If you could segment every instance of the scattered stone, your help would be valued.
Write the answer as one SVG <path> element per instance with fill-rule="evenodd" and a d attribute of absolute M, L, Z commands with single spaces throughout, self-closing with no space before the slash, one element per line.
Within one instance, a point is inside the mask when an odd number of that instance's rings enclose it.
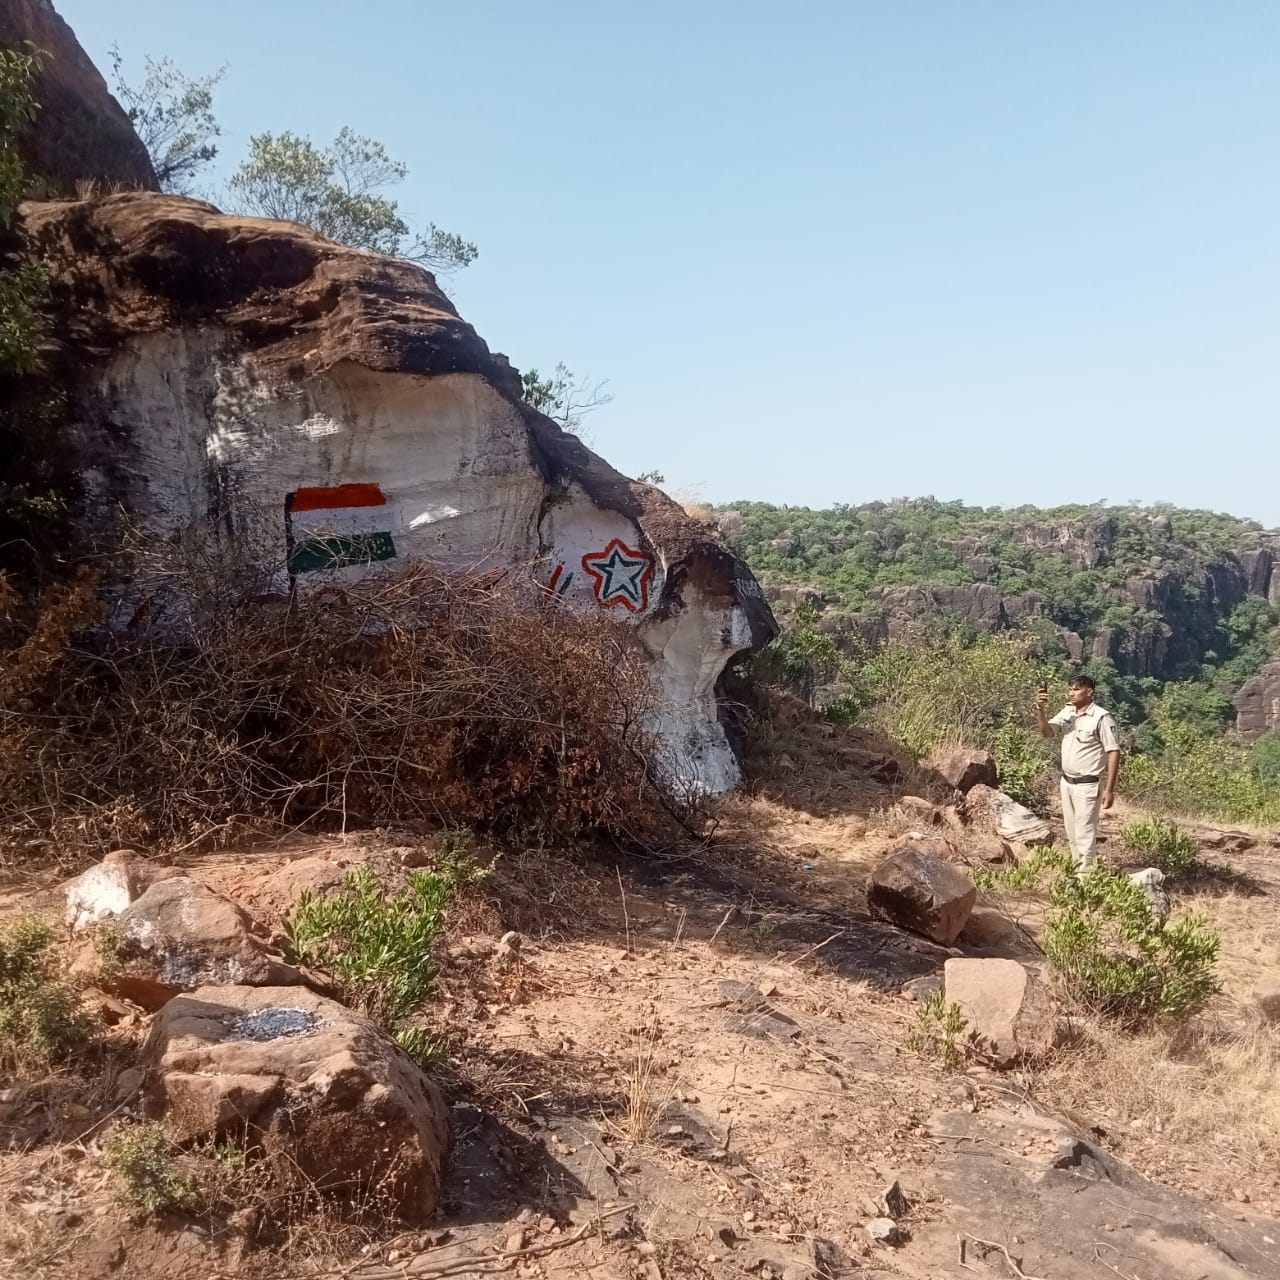
<path fill-rule="evenodd" d="M 741 1011 L 752 1011 L 765 1008 L 767 1004 L 766 998 L 757 986 L 735 979 L 724 979 L 717 984 L 722 996 Z"/>
<path fill-rule="evenodd" d="M 962 930 L 976 900 L 977 890 L 971 880 L 949 864 L 907 845 L 894 851 L 872 871 L 867 888 L 867 905 L 873 915 L 946 946 L 951 945 Z"/>
<path fill-rule="evenodd" d="M 104 859 L 66 884 L 66 923 L 73 932 L 80 932 L 102 921 L 119 915 L 146 892 L 157 877 L 157 869 L 134 851 L 121 849 L 108 854 Z"/>
<path fill-rule="evenodd" d="M 909 1215 L 911 1206 L 897 1179 L 884 1191 L 883 1202 L 886 1215 L 894 1221 L 900 1221 Z"/>
<path fill-rule="evenodd" d="M 1052 833 L 1048 823 L 1004 793 L 983 784 L 978 784 L 970 790 L 966 799 L 966 809 L 972 824 L 993 831 L 1000 837 L 1016 845 L 1034 845 L 1048 842 Z"/>
<path fill-rule="evenodd" d="M 1270 977 L 1259 981 L 1253 988 L 1251 994 L 1253 1003 L 1266 1020 L 1275 1023 L 1280 1023 L 1280 978 Z"/>
<path fill-rule="evenodd" d="M 495 951 L 495 960 L 500 963 L 510 963 L 519 958 L 523 939 L 521 934 L 516 931 L 508 931 L 500 938 Z"/>
<path fill-rule="evenodd" d="M 1022 1061 L 1033 1061 L 1047 1055 L 1055 1045 L 1056 1009 L 1047 989 L 1016 960 L 953 958 L 946 961 L 944 972 L 946 1000 L 959 1006 L 970 1026 L 980 1038 L 981 1047 L 998 1067 L 1008 1067 Z"/>
<path fill-rule="evenodd" d="M 1165 876 L 1163 872 L 1157 868 L 1147 868 L 1130 874 L 1129 879 L 1142 888 L 1152 907 L 1153 913 L 1161 924 L 1167 919 L 1170 913 L 1170 901 L 1167 893 L 1163 887 Z"/>
<path fill-rule="evenodd" d="M 181 992 L 210 984 L 280 986 L 302 982 L 301 972 L 272 955 L 254 931 L 249 917 L 234 903 L 188 877 L 177 877 L 157 882 L 117 917 L 110 941 L 110 954 L 103 955 L 100 945 L 90 945 L 76 960 L 75 968 L 80 971 L 100 969 L 96 979 L 106 991 L 153 1011 Z"/>
<path fill-rule="evenodd" d="M 927 825 L 936 825 L 942 822 L 942 818 L 937 807 L 927 799 L 913 795 L 903 795 L 897 801 L 897 807 L 908 816 Z"/>
<path fill-rule="evenodd" d="M 907 982 L 902 989 L 902 994 L 912 1000 L 923 1002 L 935 995 L 943 989 L 943 980 L 941 975 L 926 975 Z"/>
<path fill-rule="evenodd" d="M 368 1019 L 304 988 L 233 986 L 207 986 L 171 1000 L 158 1015 L 138 1064 L 146 1072 L 148 1111 L 165 1122 L 178 1142 L 252 1139 L 284 1177 L 293 1170 L 323 1192 L 357 1203 L 375 1193 L 402 1219 L 414 1224 L 428 1217 L 437 1205 L 449 1139 L 446 1105 L 434 1083 Z"/>
<path fill-rule="evenodd" d="M 989 751 L 973 748 L 958 747 L 945 753 L 931 757 L 927 762 L 952 789 L 966 793 L 973 787 L 980 784 L 994 788 L 997 784 L 997 768 L 994 756 Z"/>
<path fill-rule="evenodd" d="M 882 1217 L 873 1219 L 866 1226 L 867 1235 L 874 1244 L 895 1245 L 901 1242 L 902 1238 L 901 1229 L 892 1218 Z"/>
<path fill-rule="evenodd" d="M 124 1102 L 136 1095 L 142 1088 L 145 1082 L 145 1072 L 136 1067 L 131 1067 L 122 1071 L 117 1079 L 115 1091 L 115 1097 L 117 1102 Z"/>
<path fill-rule="evenodd" d="M 1193 828 L 1192 832 L 1202 847 L 1211 850 L 1231 854 L 1240 854 L 1250 851 L 1258 845 L 1258 839 L 1249 833 L 1241 830 L 1210 827 Z"/>
<path fill-rule="evenodd" d="M 1013 848 L 1009 842 L 993 832 L 979 834 L 968 846 L 973 858 L 977 861 L 987 865 L 1014 865 L 1017 861 Z"/>

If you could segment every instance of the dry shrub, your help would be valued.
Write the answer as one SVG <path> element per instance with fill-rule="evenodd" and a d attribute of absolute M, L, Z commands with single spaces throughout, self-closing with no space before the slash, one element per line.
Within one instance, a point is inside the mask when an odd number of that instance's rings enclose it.
<path fill-rule="evenodd" d="M 12 617 L 0 658 L 0 823 L 10 846 L 53 840 L 64 850 L 135 842 L 171 849 L 240 831 L 316 824 L 461 823 L 519 836 L 526 845 L 604 832 L 635 845 L 666 841 L 692 814 L 657 782 L 665 772 L 651 731 L 658 710 L 646 663 L 632 632 L 609 619 L 575 616 L 520 573 L 461 573 L 422 563 L 317 590 L 274 593 L 237 558 L 187 549 L 178 563 L 171 553 L 130 576 L 146 606 L 103 627 L 94 578 L 86 573 L 48 593 L 24 621 Z"/>

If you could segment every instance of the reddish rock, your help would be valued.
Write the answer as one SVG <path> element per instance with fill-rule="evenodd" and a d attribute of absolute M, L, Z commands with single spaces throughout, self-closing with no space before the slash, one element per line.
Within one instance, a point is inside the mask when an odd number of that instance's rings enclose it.
<path fill-rule="evenodd" d="M 76 961 L 80 970 L 103 967 L 96 980 L 106 990 L 150 1010 L 159 1009 L 179 993 L 212 983 L 282 986 L 303 981 L 300 971 L 272 955 L 245 912 L 231 901 L 186 876 L 157 882 L 116 918 L 108 939 L 100 940 Z"/>
<path fill-rule="evenodd" d="M 928 763 L 952 789 L 967 793 L 972 787 L 981 784 L 995 788 L 997 782 L 997 770 L 995 758 L 989 751 L 976 748 L 958 747 L 931 757 Z"/>
<path fill-rule="evenodd" d="M 1020 1062 L 1041 1059 L 1052 1050 L 1056 1031 L 1056 1008 L 1046 988 L 1014 959 L 993 959 L 952 958 L 944 966 L 945 1001 L 957 1005 L 979 1038 L 982 1051 L 998 1066 L 1008 1067 Z"/>
<path fill-rule="evenodd" d="M 146 1106 L 182 1142 L 234 1140 L 251 1142 L 286 1183 L 299 1177 L 327 1196 L 360 1205 L 376 1199 L 409 1224 L 424 1222 L 437 1207 L 449 1141 L 447 1107 L 435 1084 L 369 1020 L 304 988 L 205 987 L 172 1000 L 158 1016 L 138 1063 L 146 1074 Z"/>
<path fill-rule="evenodd" d="M 971 880 L 946 861 L 929 855 L 910 845 L 905 845 L 894 851 L 873 870 L 868 882 L 867 903 L 873 915 L 947 946 L 951 945 L 962 930 L 974 905 L 977 891 Z"/>

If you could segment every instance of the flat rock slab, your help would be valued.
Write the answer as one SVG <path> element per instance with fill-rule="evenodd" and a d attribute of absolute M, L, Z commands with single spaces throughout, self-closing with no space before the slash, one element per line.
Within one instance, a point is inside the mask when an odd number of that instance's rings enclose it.
<path fill-rule="evenodd" d="M 359 1202 L 375 1196 L 407 1223 L 423 1222 L 436 1209 L 449 1142 L 446 1104 L 433 1082 L 370 1020 L 302 987 L 208 986 L 171 1000 L 159 1014 L 140 1056 L 147 1110 L 164 1121 L 178 1141 L 246 1140 L 261 1148 L 276 1173 L 288 1179 L 299 1176 L 338 1201 Z"/>
<path fill-rule="evenodd" d="M 1047 989 L 1016 960 L 997 958 L 948 958 L 944 968 L 944 986 L 946 1002 L 956 1004 L 979 1039 L 980 1048 L 997 1066 L 1006 1067 L 1043 1058 L 1054 1048 L 1057 1010 Z"/>
<path fill-rule="evenodd" d="M 904 845 L 893 852 L 871 872 L 867 889 L 867 905 L 873 915 L 946 946 L 951 945 L 962 931 L 976 900 L 977 890 L 972 881 L 953 866 L 910 845 Z"/>

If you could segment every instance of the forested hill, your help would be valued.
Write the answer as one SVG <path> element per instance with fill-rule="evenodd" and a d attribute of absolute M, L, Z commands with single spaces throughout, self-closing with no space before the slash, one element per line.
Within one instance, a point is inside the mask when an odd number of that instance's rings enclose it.
<path fill-rule="evenodd" d="M 715 511 L 726 540 L 747 559 L 784 619 L 798 604 L 818 610 L 817 627 L 850 648 L 880 643 L 926 617 L 953 622 L 978 632 L 1023 626 L 1036 632 L 1066 659 L 1102 667 L 1150 687 L 1173 679 L 1203 682 L 1229 697 L 1273 655 L 1280 590 L 1280 534 L 1248 520 L 1198 510 L 1101 506 L 985 508 L 921 497 L 818 510 L 739 501 Z"/>

